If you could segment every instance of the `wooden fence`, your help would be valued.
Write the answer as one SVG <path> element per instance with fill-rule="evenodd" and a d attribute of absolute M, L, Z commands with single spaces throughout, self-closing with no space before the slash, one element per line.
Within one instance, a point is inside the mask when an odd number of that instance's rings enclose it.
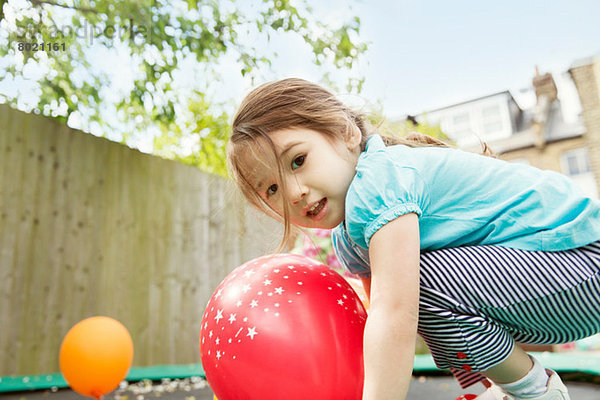
<path fill-rule="evenodd" d="M 6 105 L 0 105 L 0 355 L 0 375 L 58 372 L 58 354 L 61 341 L 70 327 L 85 317 L 103 314 L 118 319 L 128 328 L 134 341 L 134 366 L 199 362 L 198 336 L 203 310 L 214 289 L 229 271 L 247 260 L 272 250 L 276 246 L 280 231 L 276 223 L 249 210 L 227 180 L 204 173 L 195 168 L 145 154 L 116 143 L 71 129 L 51 119 L 14 110 Z"/>

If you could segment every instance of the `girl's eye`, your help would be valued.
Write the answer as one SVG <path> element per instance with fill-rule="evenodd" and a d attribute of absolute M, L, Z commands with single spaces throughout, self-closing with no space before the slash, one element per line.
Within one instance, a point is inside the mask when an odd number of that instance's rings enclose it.
<path fill-rule="evenodd" d="M 303 165 L 303 164 L 305 160 L 305 156 L 303 155 L 295 158 L 292 163 L 292 168 L 294 169 L 298 168 Z"/>
<path fill-rule="evenodd" d="M 274 184 L 270 186 L 269 187 L 267 190 L 267 196 L 271 196 L 275 194 L 278 188 L 276 184 Z"/>

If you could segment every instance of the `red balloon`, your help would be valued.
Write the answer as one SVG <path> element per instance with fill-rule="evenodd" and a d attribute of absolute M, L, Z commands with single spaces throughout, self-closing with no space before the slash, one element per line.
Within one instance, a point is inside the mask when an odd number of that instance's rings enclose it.
<path fill-rule="evenodd" d="M 219 400 L 282 400 L 312 400 L 361 399 L 364 373 L 362 350 L 364 327 L 367 315 L 360 299 L 344 278 L 324 265 L 304 256 L 287 254 L 259 257 L 235 269 L 217 288 L 210 300 L 203 316 L 200 338 L 201 361 L 209 384 Z"/>

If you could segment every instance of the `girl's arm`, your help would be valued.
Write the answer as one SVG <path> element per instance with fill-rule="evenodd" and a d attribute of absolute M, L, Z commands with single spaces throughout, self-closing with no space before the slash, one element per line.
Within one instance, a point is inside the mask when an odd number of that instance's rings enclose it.
<path fill-rule="evenodd" d="M 364 340 L 365 381 L 363 392 L 363 400 L 405 399 L 412 374 L 418 319 L 419 287 L 419 256 L 420 252 L 418 218 L 416 214 L 411 213 L 402 216 L 386 224 L 372 236 L 370 243 L 371 280 L 370 285 L 370 307 L 365 329 Z"/>

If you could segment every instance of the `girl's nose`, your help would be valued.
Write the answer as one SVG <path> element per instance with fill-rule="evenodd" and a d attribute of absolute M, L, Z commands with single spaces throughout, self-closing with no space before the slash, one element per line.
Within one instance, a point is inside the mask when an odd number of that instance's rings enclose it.
<path fill-rule="evenodd" d="M 296 204 L 302 200 L 306 196 L 308 192 L 308 188 L 299 181 L 292 179 L 288 184 L 288 195 L 291 203 Z"/>

